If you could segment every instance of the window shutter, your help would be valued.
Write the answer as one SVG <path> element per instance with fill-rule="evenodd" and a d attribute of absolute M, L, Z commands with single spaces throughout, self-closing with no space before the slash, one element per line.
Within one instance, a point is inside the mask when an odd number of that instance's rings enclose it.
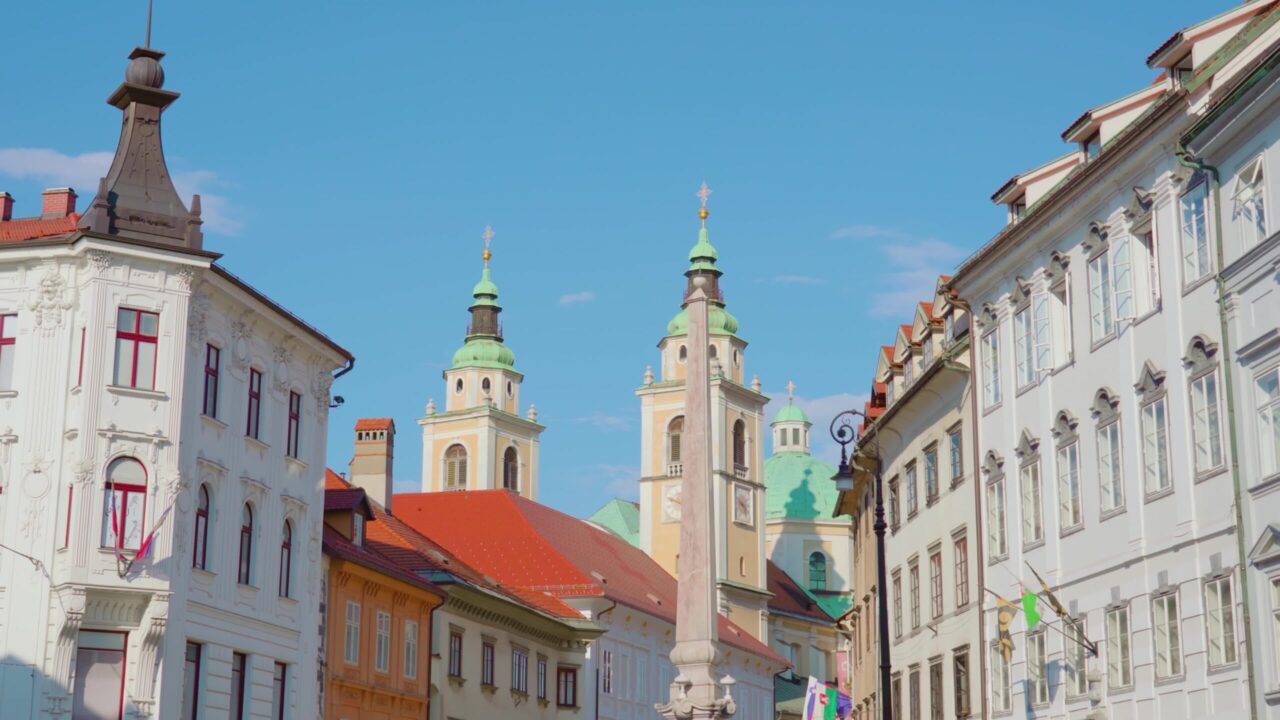
<path fill-rule="evenodd" d="M 681 433 L 677 432 L 670 435 L 670 448 L 671 462 L 676 463 L 681 462 Z"/>

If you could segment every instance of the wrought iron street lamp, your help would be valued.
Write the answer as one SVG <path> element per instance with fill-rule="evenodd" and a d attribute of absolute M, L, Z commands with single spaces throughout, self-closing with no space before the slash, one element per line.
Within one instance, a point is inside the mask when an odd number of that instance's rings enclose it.
<path fill-rule="evenodd" d="M 892 702 L 889 696 L 891 685 L 891 671 L 889 647 L 887 580 L 885 534 L 887 527 L 884 511 L 880 453 L 877 440 L 873 437 L 874 455 L 862 455 L 873 461 L 872 471 L 874 484 L 874 529 L 877 545 L 877 585 L 880 688 L 877 694 L 883 720 L 893 720 Z M 856 410 L 847 410 L 837 415 L 833 420 L 830 427 L 831 438 L 841 446 L 840 461 L 836 475 L 832 479 L 840 487 L 856 487 L 855 477 L 850 465 L 851 458 L 848 447 L 856 442 L 858 435 L 856 422 L 860 417 L 864 422 L 869 420 L 864 413 Z"/>

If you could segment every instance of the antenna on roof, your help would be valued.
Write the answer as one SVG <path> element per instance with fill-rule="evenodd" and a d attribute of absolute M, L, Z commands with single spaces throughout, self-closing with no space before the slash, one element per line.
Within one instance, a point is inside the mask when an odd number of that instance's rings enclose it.
<path fill-rule="evenodd" d="M 148 9 L 144 47 L 149 49 L 151 46 L 151 36 L 153 7 L 153 0 L 148 0 Z"/>

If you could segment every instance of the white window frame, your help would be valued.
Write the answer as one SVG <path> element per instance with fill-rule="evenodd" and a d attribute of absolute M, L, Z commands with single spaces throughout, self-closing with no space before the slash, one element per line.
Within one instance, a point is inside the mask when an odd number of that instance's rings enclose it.
<path fill-rule="evenodd" d="M 1133 683 L 1130 618 L 1129 605 L 1112 606 L 1106 610 L 1106 647 L 1108 687 L 1109 691 L 1131 688 Z"/>
<path fill-rule="evenodd" d="M 1280 366 L 1274 366 L 1254 376 L 1255 410 L 1261 477 L 1270 477 L 1280 473 Z"/>
<path fill-rule="evenodd" d="M 1011 668 L 998 644 L 993 644 L 990 648 L 990 664 L 992 671 L 990 675 L 992 699 L 992 711 L 998 713 L 1006 713 L 1012 710 L 1011 685 Z"/>
<path fill-rule="evenodd" d="M 1030 703 L 1034 707 L 1049 704 L 1049 692 L 1047 670 L 1047 655 L 1046 632 L 1042 630 L 1037 632 L 1030 632 L 1025 635 L 1026 645 L 1026 657 L 1027 691 Z"/>
<path fill-rule="evenodd" d="M 1088 655 L 1083 642 L 1087 639 L 1087 630 L 1086 617 L 1077 617 L 1063 623 L 1064 636 L 1064 659 L 1066 667 L 1066 688 L 1068 697 L 1080 698 L 1088 693 Z"/>
<path fill-rule="evenodd" d="M 1007 557 L 1008 553 L 1007 508 L 1007 500 L 1004 484 L 1005 480 L 1003 476 L 989 482 L 987 487 L 988 519 L 988 540 L 989 550 L 992 560 Z"/>
<path fill-rule="evenodd" d="M 914 561 L 908 565 L 908 590 L 912 624 L 911 625 L 912 630 L 918 629 L 921 624 L 920 595 L 920 583 L 919 566 L 918 561 Z"/>
<path fill-rule="evenodd" d="M 1022 514 L 1022 543 L 1024 548 L 1044 542 L 1043 491 L 1042 479 L 1040 471 L 1040 459 L 1038 456 L 1022 465 L 1019 470 L 1019 479 Z"/>
<path fill-rule="evenodd" d="M 1180 677 L 1184 674 L 1182 651 L 1180 610 L 1177 590 L 1155 596 L 1152 600 L 1152 614 L 1153 662 L 1157 681 Z M 1162 645 L 1164 646 L 1165 659 L 1161 661 Z"/>
<path fill-rule="evenodd" d="M 1208 662 L 1209 668 L 1218 668 L 1237 664 L 1239 660 L 1238 638 L 1235 620 L 1235 597 L 1232 575 L 1228 574 L 1208 580 L 1204 583 L 1207 649 Z"/>
<path fill-rule="evenodd" d="M 1168 404 L 1166 395 L 1162 394 L 1142 405 L 1140 423 L 1142 439 L 1143 482 L 1145 494 L 1149 497 L 1171 490 L 1172 484 L 1168 439 Z"/>
<path fill-rule="evenodd" d="M 1214 272 L 1209 222 L 1211 215 L 1209 207 L 1210 199 L 1208 178 L 1202 173 L 1197 171 L 1189 181 L 1187 189 L 1180 195 L 1178 205 L 1178 216 L 1182 249 L 1183 288 L 1191 286 Z M 1199 210 L 1193 209 L 1194 203 L 1199 203 Z"/>
<path fill-rule="evenodd" d="M 418 622 L 411 620 L 405 620 L 403 671 L 405 678 L 416 679 L 418 666 L 419 631 Z"/>
<path fill-rule="evenodd" d="M 1057 449 L 1056 467 L 1058 486 L 1060 530 L 1064 532 L 1081 526 L 1084 518 L 1081 493 L 1079 440 L 1073 440 Z"/>
<path fill-rule="evenodd" d="M 360 604 L 353 601 L 347 601 L 345 612 L 344 643 L 344 663 L 355 666 L 359 661 L 360 629 L 361 609 Z"/>
<path fill-rule="evenodd" d="M 1232 220 L 1238 224 L 1243 250 L 1253 247 L 1268 237 L 1267 226 L 1265 170 L 1264 155 L 1259 154 L 1242 166 L 1236 177 L 1232 198 Z"/>
<path fill-rule="evenodd" d="M 1115 323 L 1110 249 L 1108 248 L 1099 252 L 1088 261 L 1088 280 L 1091 341 L 1095 346 L 1113 336 L 1115 332 Z"/>
<path fill-rule="evenodd" d="M 1191 417 L 1192 452 L 1196 476 L 1211 474 L 1225 467 L 1225 452 L 1222 429 L 1221 390 L 1218 374 L 1218 369 L 1215 365 L 1208 371 L 1193 377 L 1190 382 L 1189 393 Z"/>
<path fill-rule="evenodd" d="M 375 640 L 375 670 L 386 674 L 390 669 L 391 619 L 391 614 L 384 611 L 378 611 L 376 615 Z"/>
<path fill-rule="evenodd" d="M 1097 442 L 1098 470 L 1101 511 L 1105 514 L 1122 509 L 1125 504 L 1125 498 L 1123 476 L 1123 453 L 1120 417 L 1102 424 L 1097 430 Z"/>
<path fill-rule="evenodd" d="M 982 362 L 984 409 L 990 409 L 999 405 L 1002 401 L 1002 393 L 1000 373 L 999 340 L 999 325 L 997 322 L 993 328 L 982 336 Z"/>
<path fill-rule="evenodd" d="M 1015 361 L 1015 378 L 1016 388 L 1020 390 L 1033 384 L 1037 376 L 1033 338 L 1031 310 L 1031 304 L 1029 303 L 1015 311 L 1013 318 Z"/>

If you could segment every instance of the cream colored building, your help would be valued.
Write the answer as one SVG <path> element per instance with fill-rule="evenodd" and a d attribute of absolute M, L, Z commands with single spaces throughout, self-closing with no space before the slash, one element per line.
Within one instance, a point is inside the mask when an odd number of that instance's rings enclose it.
<path fill-rule="evenodd" d="M 715 553 L 720 611 L 762 641 L 767 641 L 766 619 L 768 602 L 763 504 L 764 498 L 763 468 L 764 406 L 769 399 L 761 393 L 758 379 L 745 385 L 744 353 L 747 343 L 737 335 L 738 321 L 725 309 L 715 248 L 709 242 L 703 207 L 703 225 L 689 257 L 691 264 L 685 274 L 691 287 L 694 277 L 705 277 L 712 300 L 709 309 L 712 410 L 711 455 L 717 535 Z M 675 574 L 678 549 L 682 467 L 681 454 L 688 319 L 684 308 L 668 324 L 667 333 L 657 345 L 661 352 L 660 377 L 647 370 L 644 385 L 635 391 L 641 401 L 641 460 L 640 515 L 641 548 L 669 572 Z"/>

